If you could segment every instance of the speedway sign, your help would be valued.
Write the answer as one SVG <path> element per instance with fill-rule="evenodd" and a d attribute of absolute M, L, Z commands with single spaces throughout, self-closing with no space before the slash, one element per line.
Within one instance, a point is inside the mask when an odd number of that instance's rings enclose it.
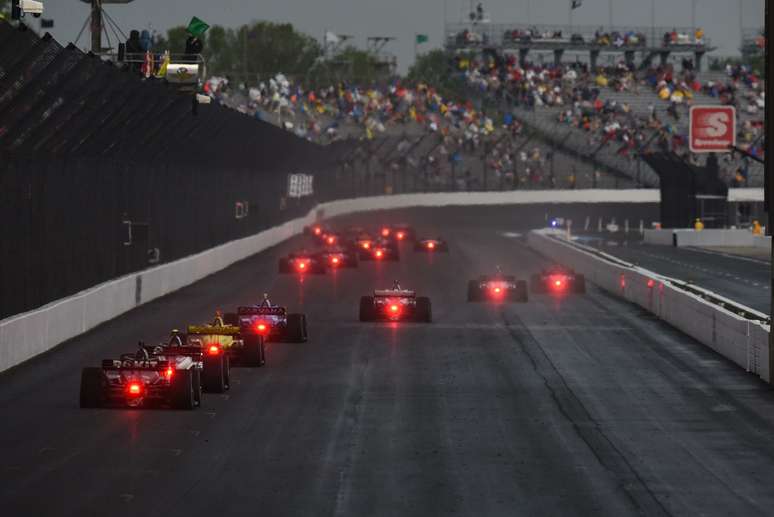
<path fill-rule="evenodd" d="M 290 174 L 288 177 L 288 198 L 299 198 L 314 195 L 313 184 L 314 176 L 307 174 Z"/>
<path fill-rule="evenodd" d="M 690 110 L 689 139 L 691 152 L 698 153 L 718 152 L 722 153 L 731 151 L 736 146 L 736 109 L 732 106 L 693 106 Z"/>

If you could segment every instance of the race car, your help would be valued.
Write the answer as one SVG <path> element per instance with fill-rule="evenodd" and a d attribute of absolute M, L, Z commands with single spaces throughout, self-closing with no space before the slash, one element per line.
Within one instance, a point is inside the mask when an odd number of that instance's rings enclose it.
<path fill-rule="evenodd" d="M 366 249 L 361 249 L 359 253 L 359 259 L 362 261 L 400 261 L 400 253 L 397 244 L 393 241 L 386 239 L 377 239 Z"/>
<path fill-rule="evenodd" d="M 308 338 L 306 315 L 299 313 L 288 313 L 287 308 L 271 304 L 265 295 L 264 302 L 256 306 L 245 306 L 237 308 L 237 316 L 239 320 L 239 325 L 243 335 L 251 333 L 261 335 L 266 341 L 299 343 L 306 342 Z"/>
<path fill-rule="evenodd" d="M 566 268 L 560 265 L 555 265 L 545 269 L 539 273 L 532 275 L 530 282 L 530 287 L 532 292 L 538 294 L 551 293 L 558 294 L 562 294 L 570 292 L 580 294 L 586 293 L 585 280 L 584 275 L 575 273 L 572 269 Z"/>
<path fill-rule="evenodd" d="M 303 235 L 309 235 L 320 238 L 323 234 L 329 231 L 327 227 L 319 223 L 308 226 L 303 227 Z"/>
<path fill-rule="evenodd" d="M 280 274 L 300 273 L 303 274 L 307 273 L 312 274 L 326 274 L 326 263 L 322 261 L 319 255 L 302 249 L 301 251 L 289 254 L 288 256 L 279 259 L 278 269 Z"/>
<path fill-rule="evenodd" d="M 192 346 L 201 346 L 205 352 L 216 354 L 219 349 L 228 362 L 232 360 L 240 365 L 258 367 L 265 365 L 265 349 L 263 336 L 254 332 L 243 333 L 240 327 L 238 318 L 235 313 L 226 313 L 220 322 L 216 317 L 216 321 L 209 325 L 192 325 L 187 327 L 187 343 Z"/>
<path fill-rule="evenodd" d="M 439 239 L 426 238 L 424 239 L 419 239 L 415 241 L 414 248 L 415 252 L 449 252 L 448 245 L 445 240 Z"/>
<path fill-rule="evenodd" d="M 399 242 L 410 241 L 416 241 L 416 233 L 414 229 L 410 225 L 404 224 L 398 224 L 391 227 L 391 232 L 393 239 Z"/>
<path fill-rule="evenodd" d="M 469 302 L 477 302 L 487 300 L 497 301 L 528 302 L 527 282 L 523 280 L 517 280 L 513 275 L 505 275 L 498 271 L 495 275 L 482 275 L 478 279 L 469 281 L 467 298 Z"/>
<path fill-rule="evenodd" d="M 337 247 L 332 247 L 320 252 L 319 256 L 321 260 L 329 269 L 348 268 L 358 268 L 358 261 L 357 252 L 351 248 Z"/>
<path fill-rule="evenodd" d="M 157 406 L 190 410 L 201 405 L 201 373 L 193 359 L 187 355 L 158 356 L 150 355 L 142 343 L 137 352 L 124 354 L 117 359 L 104 359 L 101 366 L 83 368 L 81 376 L 79 400 L 81 408 L 94 408 L 115 406 L 122 407 L 142 407 Z"/>
<path fill-rule="evenodd" d="M 325 246 L 328 247 L 338 246 L 344 237 L 338 233 L 334 232 L 324 232 L 320 238 L 321 243 Z"/>
<path fill-rule="evenodd" d="M 368 251 L 374 244 L 376 240 L 375 238 L 366 232 L 362 232 L 352 237 L 351 242 L 356 249 Z"/>
<path fill-rule="evenodd" d="M 151 356 L 170 361 L 179 356 L 188 357 L 192 359 L 200 373 L 202 391 L 213 393 L 222 393 L 230 388 L 230 363 L 229 356 L 223 344 L 223 340 L 211 339 L 207 341 L 200 336 L 192 335 L 190 326 L 188 335 L 181 334 L 174 330 L 168 342 L 155 346 L 142 345 Z"/>
<path fill-rule="evenodd" d="M 427 297 L 417 297 L 415 291 L 402 289 L 396 281 L 392 289 L 374 291 L 372 296 L 364 296 L 360 298 L 359 318 L 361 322 L 380 321 L 400 321 L 431 322 L 432 318 L 431 300 Z"/>

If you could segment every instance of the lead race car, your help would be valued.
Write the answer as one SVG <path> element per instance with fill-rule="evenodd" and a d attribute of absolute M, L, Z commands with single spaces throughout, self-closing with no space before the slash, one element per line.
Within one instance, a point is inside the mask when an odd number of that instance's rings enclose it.
<path fill-rule="evenodd" d="M 559 294 L 564 294 L 570 292 L 578 294 L 583 294 L 586 290 L 584 275 L 578 274 L 573 270 L 560 265 L 553 265 L 532 276 L 530 282 L 530 287 L 533 293 L 542 294 L 548 293 Z"/>
<path fill-rule="evenodd" d="M 499 301 L 524 302 L 528 301 L 527 283 L 523 280 L 517 280 L 513 275 L 504 275 L 499 267 L 495 275 L 482 275 L 478 279 L 469 281 L 467 298 L 469 302 L 478 302 L 486 300 Z"/>
<path fill-rule="evenodd" d="M 79 401 L 81 408 L 94 408 L 115 406 L 122 407 L 139 407 L 158 406 L 176 409 L 193 409 L 201 404 L 201 373 L 195 362 L 191 357 L 184 355 L 163 356 L 150 354 L 142 342 L 136 353 L 123 354 L 117 359 L 103 359 L 100 367 L 87 367 L 82 370 Z"/>
<path fill-rule="evenodd" d="M 360 300 L 359 318 L 361 322 L 378 321 L 399 321 L 432 322 L 432 311 L 431 302 L 428 297 L 417 297 L 415 291 L 402 289 L 397 280 L 391 289 L 381 290 L 375 290 L 372 296 L 363 296 Z"/>
<path fill-rule="evenodd" d="M 259 305 L 238 307 L 237 316 L 242 334 L 252 333 L 262 336 L 265 341 L 302 343 L 307 341 L 308 337 L 306 315 L 302 313 L 289 313 L 286 307 L 275 305 L 268 299 L 268 294 L 264 294 L 264 299 Z"/>

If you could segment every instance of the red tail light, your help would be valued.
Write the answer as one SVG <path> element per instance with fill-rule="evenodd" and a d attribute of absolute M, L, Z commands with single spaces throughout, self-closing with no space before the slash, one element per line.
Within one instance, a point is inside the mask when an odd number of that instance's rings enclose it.
<path fill-rule="evenodd" d="M 383 256 L 383 252 L 381 250 L 377 250 L 375 253 L 375 256 L 378 258 L 382 258 Z"/>
<path fill-rule="evenodd" d="M 394 315 L 397 315 L 400 311 L 400 306 L 396 304 L 390 304 L 388 308 L 390 313 Z"/>
<path fill-rule="evenodd" d="M 171 380 L 174 374 L 174 369 L 171 367 L 169 367 L 165 370 L 164 375 L 167 380 Z"/>
<path fill-rule="evenodd" d="M 217 355 L 220 353 L 220 349 L 219 346 L 215 345 L 210 345 L 208 349 L 208 354 L 211 355 Z"/>
<path fill-rule="evenodd" d="M 500 294 L 502 290 L 500 287 L 495 287 L 493 290 L 495 294 Z"/>
<path fill-rule="evenodd" d="M 315 227 L 314 230 L 314 234 L 316 235 L 320 235 L 322 231 L 323 230 L 319 227 Z"/>
<path fill-rule="evenodd" d="M 333 257 L 331 260 L 331 262 L 335 265 L 339 264 L 339 258 L 337 257 Z"/>
<path fill-rule="evenodd" d="M 139 396 L 142 392 L 142 386 L 140 383 L 136 382 L 132 382 L 126 387 L 127 394 L 134 396 Z"/>
<path fill-rule="evenodd" d="M 331 236 L 327 238 L 328 245 L 329 244 L 334 244 L 336 238 Z"/>
<path fill-rule="evenodd" d="M 429 249 L 433 249 L 435 248 L 435 244 L 434 242 L 431 242 L 427 243 L 427 248 Z"/>
<path fill-rule="evenodd" d="M 301 263 L 298 264 L 298 269 L 303 270 L 306 268 L 306 263 L 301 262 Z"/>
<path fill-rule="evenodd" d="M 369 249 L 370 247 L 370 242 L 364 242 L 363 241 L 362 246 L 364 249 Z"/>
<path fill-rule="evenodd" d="M 397 239 L 399 240 L 403 240 L 405 236 L 406 235 L 402 232 L 398 232 L 397 235 Z"/>
<path fill-rule="evenodd" d="M 390 232 L 391 231 L 387 228 L 383 228 L 381 232 L 382 236 L 385 237 L 389 236 Z"/>
<path fill-rule="evenodd" d="M 256 332 L 261 333 L 265 333 L 267 329 L 267 325 L 264 323 L 257 323 L 255 326 L 255 328 Z"/>
<path fill-rule="evenodd" d="M 647 287 L 649 288 L 653 288 L 655 285 L 655 281 L 652 279 L 648 279 L 647 283 Z"/>

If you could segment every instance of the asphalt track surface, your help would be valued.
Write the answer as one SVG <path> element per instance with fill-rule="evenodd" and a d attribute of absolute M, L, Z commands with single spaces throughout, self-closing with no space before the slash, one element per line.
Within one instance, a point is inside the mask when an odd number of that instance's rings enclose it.
<path fill-rule="evenodd" d="M 389 516 L 468 515 L 774 515 L 774 392 L 760 381 L 633 306 L 617 300 L 590 286 L 586 296 L 532 296 L 527 304 L 499 305 L 465 303 L 466 280 L 499 264 L 523 277 L 547 264 L 517 237 L 530 222 L 526 208 L 416 209 L 347 218 L 360 223 L 414 222 L 422 233 L 442 234 L 451 241 L 449 255 L 425 256 L 406 251 L 401 263 L 363 264 L 358 270 L 304 279 L 276 276 L 277 257 L 301 245 L 301 237 L 251 258 L 179 292 L 136 309 L 0 377 L 0 512 L 5 516 L 47 516 L 380 515 Z M 309 314 L 311 340 L 304 344 L 271 344 L 265 369 L 233 369 L 233 389 L 226 395 L 204 395 L 203 408 L 192 411 L 103 409 L 80 410 L 77 401 L 80 368 L 132 348 L 137 339 L 161 340 L 171 327 L 209 319 L 215 307 L 230 307 L 259 298 L 262 291 Z M 358 297 L 375 287 L 387 286 L 395 279 L 433 298 L 434 324 L 362 324 L 357 321 Z"/>
<path fill-rule="evenodd" d="M 623 241 L 595 238 L 589 241 L 582 239 L 585 243 L 590 244 L 612 255 L 663 275 L 690 282 L 766 314 L 770 314 L 771 302 L 770 284 L 771 280 L 771 265 L 770 261 L 730 254 L 716 251 L 685 247 L 680 248 L 645 244 L 640 241 Z M 605 243 L 616 243 L 610 247 Z"/>

